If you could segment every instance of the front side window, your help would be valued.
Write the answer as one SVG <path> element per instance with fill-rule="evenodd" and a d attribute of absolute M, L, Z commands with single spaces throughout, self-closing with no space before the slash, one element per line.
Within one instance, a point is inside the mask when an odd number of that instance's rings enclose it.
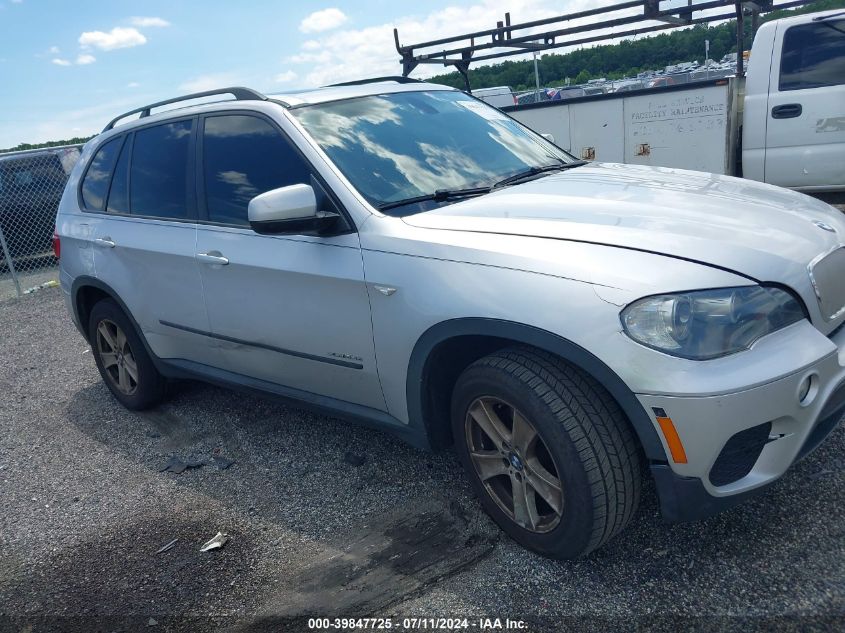
<path fill-rule="evenodd" d="M 84 205 L 88 210 L 103 211 L 113 168 L 123 141 L 123 136 L 106 142 L 96 153 L 88 168 L 82 183 L 82 196 Z"/>
<path fill-rule="evenodd" d="M 193 120 L 184 120 L 142 129 L 135 131 L 130 172 L 130 206 L 132 215 L 179 219 L 188 218 L 188 190 L 190 185 L 188 179 L 188 160 Z"/>
<path fill-rule="evenodd" d="M 829 20 L 791 27 L 784 34 L 779 86 L 780 91 L 813 88 L 845 84 L 845 20 Z"/>
<path fill-rule="evenodd" d="M 310 172 L 308 166 L 277 129 L 264 119 L 247 115 L 225 115 L 205 118 L 203 134 L 203 171 L 208 221 L 248 226 L 247 208 L 250 200 L 260 194 L 273 189 L 300 183 L 310 184 Z"/>
<path fill-rule="evenodd" d="M 418 91 L 369 96 L 308 106 L 292 110 L 304 127 L 363 196 L 372 204 L 398 216 L 426 209 L 418 205 L 400 206 L 403 201 L 443 192 L 489 187 L 502 180 L 530 169 L 571 163 L 575 160 L 563 151 L 494 108 L 463 93 L 455 91 Z"/>

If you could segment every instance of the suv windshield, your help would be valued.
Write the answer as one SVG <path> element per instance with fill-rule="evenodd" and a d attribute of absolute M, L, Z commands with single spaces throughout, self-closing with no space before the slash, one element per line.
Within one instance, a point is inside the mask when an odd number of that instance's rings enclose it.
<path fill-rule="evenodd" d="M 394 215 L 407 215 L 459 200 L 468 196 L 485 194 L 493 185 L 521 173 L 541 175 L 555 165 L 565 166 L 574 162 L 573 157 L 494 108 L 461 92 L 445 91 L 420 91 L 369 96 L 297 108 L 292 112 L 338 167 L 365 198 L 374 206 Z"/>

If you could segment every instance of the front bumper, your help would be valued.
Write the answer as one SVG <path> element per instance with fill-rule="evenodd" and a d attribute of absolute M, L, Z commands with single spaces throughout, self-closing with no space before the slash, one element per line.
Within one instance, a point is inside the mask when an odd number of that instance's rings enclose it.
<path fill-rule="evenodd" d="M 726 394 L 707 396 L 667 396 L 638 394 L 638 398 L 653 420 L 667 456 L 667 464 L 654 463 L 651 468 L 657 487 L 664 519 L 671 522 L 696 520 L 724 510 L 761 491 L 785 473 L 790 466 L 816 448 L 845 416 L 845 327 L 830 338 L 836 349 L 814 363 L 786 376 L 768 383 Z M 671 418 L 686 454 L 686 462 L 673 460 L 672 453 L 656 419 L 656 410 Z M 812 381 L 809 396 L 802 402 L 798 399 L 802 385 L 809 377 Z"/>

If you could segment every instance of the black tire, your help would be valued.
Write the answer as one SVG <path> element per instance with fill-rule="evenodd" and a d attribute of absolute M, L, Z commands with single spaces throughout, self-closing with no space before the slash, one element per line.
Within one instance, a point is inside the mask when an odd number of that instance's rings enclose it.
<path fill-rule="evenodd" d="M 458 378 L 452 397 L 452 421 L 456 449 L 485 510 L 503 530 L 522 546 L 551 558 L 570 559 L 585 556 L 608 541 L 626 526 L 638 507 L 641 487 L 641 459 L 638 443 L 626 418 L 613 398 L 597 381 L 579 369 L 550 354 L 530 348 L 515 347 L 496 352 L 473 363 Z M 543 503 L 556 517 L 544 533 L 529 529 L 515 521 L 516 508 L 510 513 L 500 505 L 503 495 L 496 496 L 492 482 L 499 481 L 499 490 L 506 490 L 515 476 L 522 481 L 514 469 L 530 462 L 518 457 L 514 466 L 507 455 L 503 461 L 511 475 L 498 475 L 483 482 L 470 456 L 470 444 L 477 441 L 471 437 L 481 436 L 489 449 L 495 446 L 477 424 L 466 421 L 471 407 L 478 413 L 479 402 L 500 402 L 504 425 L 508 403 L 522 419 L 527 420 L 543 444 L 543 460 L 553 460 L 562 493 L 559 511 L 542 501 L 538 492 L 528 492 L 535 495 L 534 511 Z M 533 467 L 525 466 L 526 485 Z"/>
<path fill-rule="evenodd" d="M 95 304 L 91 311 L 88 327 L 89 339 L 96 364 L 104 382 L 117 400 L 126 408 L 132 410 L 140 410 L 147 409 L 159 403 L 164 397 L 166 389 L 166 380 L 156 369 L 144 344 L 131 321 L 113 299 L 104 299 Z M 104 352 L 104 348 L 108 350 L 108 343 L 99 339 L 98 330 L 102 325 L 116 333 L 112 326 L 116 326 L 125 337 L 125 342 L 121 350 L 121 363 L 126 363 L 130 359 L 135 362 L 132 370 L 138 380 L 129 377 L 130 387 L 125 392 L 120 385 L 119 372 L 113 363 L 114 355 Z M 106 369 L 106 362 L 110 363 L 110 369 Z M 108 361 L 103 359 L 109 355 Z"/>

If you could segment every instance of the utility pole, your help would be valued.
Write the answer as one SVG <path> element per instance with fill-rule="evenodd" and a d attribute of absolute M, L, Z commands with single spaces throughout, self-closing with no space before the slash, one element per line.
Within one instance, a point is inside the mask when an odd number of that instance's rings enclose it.
<path fill-rule="evenodd" d="M 537 52 L 533 51 L 534 72 L 535 76 L 535 103 L 539 101 L 540 82 L 539 77 L 538 69 Z"/>

